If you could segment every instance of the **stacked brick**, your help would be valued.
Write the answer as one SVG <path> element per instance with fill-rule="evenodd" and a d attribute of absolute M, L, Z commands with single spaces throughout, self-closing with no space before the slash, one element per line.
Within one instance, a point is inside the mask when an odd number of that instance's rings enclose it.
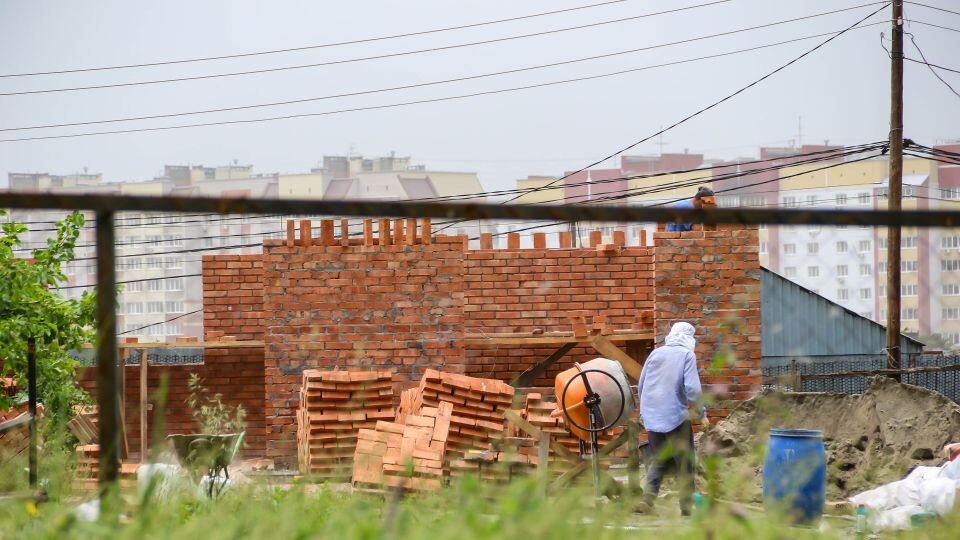
<path fill-rule="evenodd" d="M 303 374 L 297 425 L 298 454 L 301 473 L 324 478 L 347 481 L 351 477 L 354 457 L 358 442 L 358 432 L 363 429 L 374 428 L 380 420 L 394 420 L 392 377 L 390 371 L 335 371 L 305 370 Z"/>
<path fill-rule="evenodd" d="M 391 487 L 418 490 L 435 490 L 441 486 L 444 478 L 444 459 L 453 410 L 452 403 L 443 402 L 437 407 L 423 407 L 419 414 L 406 414 L 404 424 L 381 421 L 377 423 L 374 429 L 359 429 L 352 479 L 355 486 Z"/>
<path fill-rule="evenodd" d="M 488 450 L 493 448 L 494 443 L 503 438 L 505 429 L 504 411 L 509 408 L 513 400 L 514 388 L 502 381 L 476 378 L 458 374 L 441 372 L 433 369 L 427 369 L 418 388 L 418 393 L 413 398 L 424 407 L 435 407 L 443 403 L 449 403 L 453 406 L 446 460 L 464 458 L 469 450 Z"/>

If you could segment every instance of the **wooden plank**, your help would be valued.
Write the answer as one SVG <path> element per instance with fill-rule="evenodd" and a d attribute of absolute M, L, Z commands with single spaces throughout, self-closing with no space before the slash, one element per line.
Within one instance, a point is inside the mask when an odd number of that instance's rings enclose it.
<path fill-rule="evenodd" d="M 513 424 L 532 437 L 539 440 L 543 431 L 520 417 L 515 411 L 509 409 L 504 411 L 504 418 L 509 422 Z M 557 441 L 551 441 L 550 446 L 558 456 L 574 464 L 582 462 L 579 457 L 571 452 L 565 447 Z"/>
<path fill-rule="evenodd" d="M 466 334 L 464 341 L 467 346 L 523 344 L 553 344 L 560 345 L 566 343 L 584 343 L 588 337 L 575 337 L 572 332 L 550 332 L 538 335 L 528 334 L 501 333 L 487 334 Z M 653 332 L 615 331 L 613 335 L 604 336 L 608 341 L 615 342 L 638 340 L 654 340 Z"/>
<path fill-rule="evenodd" d="M 519 375 L 514 381 L 513 386 L 528 386 L 532 384 L 536 378 L 543 376 L 549 368 L 562 358 L 578 345 L 576 342 L 569 342 L 564 344 L 547 358 Z"/>
<path fill-rule="evenodd" d="M 590 466 L 590 460 L 578 460 L 578 463 L 571 469 L 564 473 L 551 484 L 550 491 L 555 492 L 564 486 L 577 476 L 587 470 Z M 607 457 L 630 439 L 629 430 L 622 432 L 619 436 L 612 440 L 601 448 L 599 452 L 600 458 Z M 601 471 L 602 475 L 605 474 Z"/>
<path fill-rule="evenodd" d="M 642 369 L 641 365 L 609 340 L 607 336 L 597 335 L 590 337 L 590 343 L 598 352 L 606 358 L 618 361 L 622 366 L 627 375 L 634 381 L 639 380 Z"/>

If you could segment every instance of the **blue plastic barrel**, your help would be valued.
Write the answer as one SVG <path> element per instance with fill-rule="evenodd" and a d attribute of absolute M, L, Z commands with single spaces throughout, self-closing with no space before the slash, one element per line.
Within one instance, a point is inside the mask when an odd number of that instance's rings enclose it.
<path fill-rule="evenodd" d="M 784 512 L 797 523 L 813 523 L 822 516 L 825 501 L 826 479 L 826 459 L 821 431 L 812 430 L 791 429 L 771 429 L 763 473 L 763 495 L 765 506 L 769 511 Z"/>

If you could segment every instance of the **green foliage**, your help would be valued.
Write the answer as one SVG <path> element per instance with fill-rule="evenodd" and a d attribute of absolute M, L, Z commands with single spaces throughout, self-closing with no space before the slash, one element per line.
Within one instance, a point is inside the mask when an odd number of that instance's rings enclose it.
<path fill-rule="evenodd" d="M 80 212 L 74 212 L 58 223 L 55 237 L 48 239 L 46 247 L 34 250 L 31 259 L 16 258 L 14 250 L 22 244 L 20 237 L 29 230 L 22 223 L 3 223 L 0 238 L 0 359 L 5 370 L 12 371 L 19 388 L 25 392 L 27 385 L 27 341 L 31 336 L 36 339 L 38 399 L 45 405 L 45 414 L 51 421 L 47 425 L 55 430 L 63 427 L 70 418 L 73 404 L 89 401 L 88 397 L 75 380 L 76 362 L 68 356 L 68 352 L 94 340 L 95 294 L 85 292 L 79 300 L 64 299 L 56 291 L 67 279 L 61 266 L 73 260 L 75 244 L 85 220 Z M 0 394 L 0 407 L 9 408 L 12 400 Z"/>
<path fill-rule="evenodd" d="M 189 407 L 193 409 L 192 415 L 200 429 L 200 433 L 211 435 L 217 435 L 239 433 L 245 430 L 245 420 L 246 412 L 242 405 L 232 406 L 226 406 L 222 401 L 222 394 L 218 393 L 212 394 L 202 385 L 202 380 L 197 374 L 191 373 L 188 383 L 189 396 L 186 402 Z"/>

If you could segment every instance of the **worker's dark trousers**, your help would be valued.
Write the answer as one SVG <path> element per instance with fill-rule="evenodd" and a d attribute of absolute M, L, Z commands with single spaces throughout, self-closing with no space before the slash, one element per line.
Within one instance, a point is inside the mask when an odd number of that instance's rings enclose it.
<path fill-rule="evenodd" d="M 692 497 L 695 487 L 695 459 L 692 425 L 690 421 L 686 421 L 672 431 L 665 433 L 648 431 L 648 439 L 652 461 L 648 466 L 645 490 L 645 496 L 650 503 L 658 495 L 663 477 L 668 468 L 675 467 L 679 480 L 680 507 L 686 513 L 692 508 Z"/>

